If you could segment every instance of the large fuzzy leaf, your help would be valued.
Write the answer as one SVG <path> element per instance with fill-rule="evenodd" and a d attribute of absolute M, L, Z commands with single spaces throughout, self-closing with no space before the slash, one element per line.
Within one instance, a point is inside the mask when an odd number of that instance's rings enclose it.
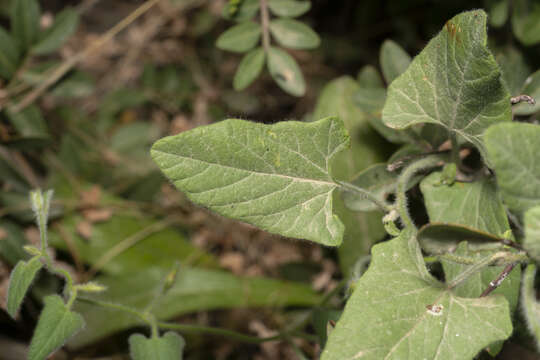
<path fill-rule="evenodd" d="M 383 121 L 390 127 L 401 129 L 419 123 L 430 123 L 439 125 L 456 134 L 463 139 L 472 143 L 485 155 L 482 135 L 490 125 L 511 119 L 510 96 L 503 83 L 498 65 L 486 45 L 486 14 L 481 9 L 460 14 L 448 21 L 441 32 L 435 37 L 413 61 L 407 70 L 390 85 L 383 113 Z"/>

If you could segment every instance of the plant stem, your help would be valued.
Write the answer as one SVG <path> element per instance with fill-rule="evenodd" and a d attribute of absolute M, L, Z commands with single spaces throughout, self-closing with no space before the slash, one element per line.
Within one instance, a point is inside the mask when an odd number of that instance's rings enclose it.
<path fill-rule="evenodd" d="M 469 267 L 461 273 L 448 285 L 448 289 L 452 289 L 467 279 L 474 274 L 478 272 L 487 266 L 488 266 L 497 260 L 505 257 L 507 253 L 503 252 L 498 252 L 482 259 L 473 265 Z"/>
<path fill-rule="evenodd" d="M 336 181 L 345 191 L 354 192 L 359 194 L 375 204 L 383 211 L 388 212 L 392 210 L 392 207 L 381 200 L 374 195 L 370 192 L 364 189 L 347 182 L 340 181 Z"/>
<path fill-rule="evenodd" d="M 483 297 L 487 296 L 497 288 L 505 279 L 510 273 L 517 264 L 517 262 L 509 264 L 508 264 L 498 276 L 496 279 L 490 282 L 488 288 L 485 289 L 479 297 Z"/>
<path fill-rule="evenodd" d="M 459 152 L 459 144 L 457 139 L 457 135 L 455 133 L 451 133 L 450 136 L 451 144 L 452 148 L 451 152 L 452 156 L 452 160 L 456 165 L 457 169 L 461 169 L 461 160 Z"/>
<path fill-rule="evenodd" d="M 267 0 L 260 0 L 260 15 L 261 19 L 262 37 L 262 41 L 263 47 L 265 52 L 268 53 L 270 46 L 269 20 L 270 16 L 269 15 Z"/>

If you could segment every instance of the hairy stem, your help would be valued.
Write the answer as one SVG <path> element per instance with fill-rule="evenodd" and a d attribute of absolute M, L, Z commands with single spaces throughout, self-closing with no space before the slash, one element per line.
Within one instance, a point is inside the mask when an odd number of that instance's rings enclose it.
<path fill-rule="evenodd" d="M 455 288 L 458 285 L 466 280 L 471 276 L 498 260 L 503 258 L 508 254 L 504 252 L 498 252 L 482 259 L 471 266 L 457 276 L 448 286 L 449 289 Z"/>
<path fill-rule="evenodd" d="M 383 201 L 378 198 L 370 192 L 364 189 L 347 182 L 340 181 L 336 181 L 341 187 L 345 191 L 357 193 L 359 194 L 376 205 L 382 210 L 388 212 L 393 208 L 387 204 Z"/>
<path fill-rule="evenodd" d="M 514 268 L 517 264 L 518 263 L 513 263 L 506 265 L 506 266 L 496 279 L 490 282 L 488 288 L 485 289 L 479 297 L 483 297 L 487 296 L 497 288 L 506 278 Z"/>

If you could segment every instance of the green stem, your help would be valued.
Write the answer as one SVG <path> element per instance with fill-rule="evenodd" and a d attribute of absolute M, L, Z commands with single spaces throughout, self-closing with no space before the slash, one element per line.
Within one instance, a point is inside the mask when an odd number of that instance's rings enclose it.
<path fill-rule="evenodd" d="M 388 212 L 392 210 L 392 207 L 381 200 L 374 195 L 370 192 L 364 189 L 347 182 L 340 181 L 336 181 L 340 186 L 345 191 L 353 192 L 359 194 L 379 207 L 382 211 Z"/>
<path fill-rule="evenodd" d="M 265 53 L 268 53 L 270 46 L 269 19 L 270 19 L 268 8 L 267 0 L 260 0 L 260 15 L 261 19 L 262 37 L 262 42 Z"/>
<path fill-rule="evenodd" d="M 437 256 L 438 260 L 444 260 L 455 263 L 467 265 L 472 265 L 476 263 L 478 259 L 473 259 L 475 258 L 461 256 L 449 253 L 448 253 Z"/>
<path fill-rule="evenodd" d="M 482 259 L 471 266 L 457 276 L 448 286 L 449 290 L 455 287 L 461 283 L 466 280 L 471 276 L 480 271 L 494 262 L 507 256 L 507 252 L 498 252 Z"/>
<path fill-rule="evenodd" d="M 451 133 L 450 137 L 452 149 L 451 153 L 452 155 L 452 159 L 458 169 L 462 168 L 461 167 L 461 160 L 459 152 L 460 151 L 459 146 L 458 139 L 457 141 L 457 136 L 455 133 Z"/>

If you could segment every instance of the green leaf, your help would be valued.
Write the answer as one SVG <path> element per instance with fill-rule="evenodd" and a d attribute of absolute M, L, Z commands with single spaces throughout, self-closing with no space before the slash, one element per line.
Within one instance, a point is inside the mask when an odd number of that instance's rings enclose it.
<path fill-rule="evenodd" d="M 360 278 L 335 329 L 330 333 L 327 345 L 322 355 L 321 360 L 373 359 L 471 359 L 486 346 L 497 340 L 507 339 L 512 334 L 512 326 L 508 303 L 504 297 L 495 296 L 473 299 L 459 297 L 453 292 L 435 279 L 427 272 L 415 237 L 404 230 L 398 238 L 374 246 L 372 250 L 372 262 L 367 272 Z"/>
<path fill-rule="evenodd" d="M 290 18 L 298 17 L 304 14 L 310 10 L 311 6 L 311 2 L 307 0 L 303 0 L 299 1 L 295 0 L 268 0 L 268 6 L 273 14 L 277 16 L 284 17 L 292 17 Z"/>
<path fill-rule="evenodd" d="M 540 144 L 540 126 L 531 124 L 517 123 L 508 123 L 490 127 L 485 134 L 485 142 L 488 153 L 488 158 L 495 171 L 498 185 L 503 200 L 510 209 L 518 213 L 522 213 L 540 203 L 540 163 L 538 153 L 538 144 Z"/>
<path fill-rule="evenodd" d="M 327 118 L 311 123 L 303 123 L 292 121 L 284 122 L 269 126 L 235 119 L 229 119 L 213 125 L 201 127 L 160 140 L 153 145 L 151 153 L 154 160 L 169 179 L 194 202 L 205 206 L 225 216 L 246 222 L 273 233 L 310 240 L 328 245 L 338 245 L 342 240 L 344 228 L 338 217 L 332 213 L 332 194 L 337 185 L 330 174 L 329 164 L 333 157 L 348 146 L 349 138 L 341 120 L 333 118 Z"/>
<path fill-rule="evenodd" d="M 313 325 L 315 332 L 319 338 L 319 343 L 323 348 L 326 343 L 328 335 L 328 328 L 330 319 L 337 322 L 342 313 L 342 310 L 328 309 L 315 309 L 313 313 L 312 320 Z"/>
<path fill-rule="evenodd" d="M 183 350 L 185 346 L 185 341 L 181 336 L 174 332 L 168 332 L 163 335 L 164 336 L 148 338 L 140 334 L 134 334 L 129 337 L 130 355 L 133 360 L 183 360 Z"/>
<path fill-rule="evenodd" d="M 12 125 L 23 138 L 35 138 L 48 139 L 49 137 L 47 126 L 39 108 L 35 105 L 31 105 L 14 114 L 9 108 L 6 113 Z"/>
<path fill-rule="evenodd" d="M 439 125 L 456 134 L 465 140 L 474 144 L 485 158 L 485 153 L 482 137 L 485 130 L 494 123 L 511 120 L 510 97 L 501 79 L 501 73 L 495 60 L 486 46 L 486 15 L 481 9 L 460 14 L 447 22 L 444 28 L 424 49 L 413 61 L 407 70 L 390 85 L 383 113 L 383 122 L 390 127 L 400 129 L 419 123 L 431 123 Z"/>
<path fill-rule="evenodd" d="M 79 18 L 78 12 L 71 8 L 66 8 L 56 15 L 54 22 L 43 34 L 38 41 L 32 48 L 31 52 L 38 55 L 47 54 L 53 52 L 59 48 L 75 31 L 78 24 Z"/>
<path fill-rule="evenodd" d="M 286 52 L 280 49 L 271 46 L 268 52 L 268 69 L 273 79 L 283 90 L 292 95 L 297 96 L 303 96 L 306 90 L 306 86 L 304 78 L 300 69 L 295 59 Z"/>
<path fill-rule="evenodd" d="M 494 54 L 501 70 L 503 79 L 507 86 L 508 90 L 511 95 L 519 95 L 525 81 L 531 72 L 530 68 L 527 64 L 526 60 L 521 51 L 511 46 L 507 46 L 496 50 L 495 50 Z"/>
<path fill-rule="evenodd" d="M 512 17 L 512 26 L 514 34 L 522 44 L 528 46 L 536 44 L 540 41 L 540 7 L 537 1 L 532 0 L 513 0 L 512 3 L 513 12 Z"/>
<path fill-rule="evenodd" d="M 540 69 L 526 79 L 522 88 L 519 94 L 526 94 L 532 96 L 536 101 L 536 105 L 531 105 L 527 103 L 521 103 L 516 105 L 512 107 L 512 110 L 515 115 L 530 115 L 539 111 L 540 111 Z"/>
<path fill-rule="evenodd" d="M 245 307 L 313 306 L 322 299 L 309 285 L 254 277 L 247 278 L 235 276 L 227 272 L 181 266 L 174 284 L 165 295 L 159 297 L 153 308 L 154 315 L 159 319 L 167 319 L 199 311 Z M 143 310 L 154 299 L 157 292 L 161 291 L 162 281 L 170 271 L 169 269 L 151 267 L 118 276 L 100 276 L 94 280 L 109 288 L 105 293 L 88 295 L 93 299 L 117 303 Z M 114 332 L 141 324 L 141 320 L 131 315 L 108 308 L 99 307 L 79 301 L 75 306 L 87 321 L 86 330 L 82 332 L 70 342 L 70 346 L 79 347 L 87 345 Z"/>
<path fill-rule="evenodd" d="M 0 233 L 4 234 L 4 237 L 0 234 L 0 258 L 10 265 L 14 265 L 21 260 L 26 260 L 28 256 L 23 249 L 23 247 L 27 242 L 23 232 L 19 226 L 15 223 L 7 220 L 2 220 L 0 223 Z"/>
<path fill-rule="evenodd" d="M 529 329 L 529 331 L 534 337 L 538 349 L 540 349 L 540 305 L 536 299 L 536 295 L 537 291 L 534 287 L 536 274 L 536 265 L 532 264 L 529 264 L 524 272 L 521 297 L 522 301 L 523 313 Z"/>
<path fill-rule="evenodd" d="M 359 72 L 357 77 L 358 83 L 362 88 L 383 88 L 384 86 L 383 80 L 375 67 L 370 65 L 365 65 Z"/>
<path fill-rule="evenodd" d="M 70 310 L 64 303 L 60 296 L 56 295 L 51 295 L 44 298 L 44 307 L 40 315 L 39 320 L 30 344 L 28 358 L 30 360 L 44 360 L 54 351 L 60 347 L 70 338 L 84 328 L 85 324 L 83 317 L 79 314 Z"/>
<path fill-rule="evenodd" d="M 0 76 L 6 79 L 10 79 L 15 72 L 18 66 L 18 62 L 20 55 L 19 49 L 17 44 L 11 35 L 7 33 L 4 29 L 0 27 Z"/>
<path fill-rule="evenodd" d="M 284 47 L 295 49 L 312 49 L 318 47 L 320 43 L 320 38 L 310 27 L 301 22 L 295 20 L 284 18 L 279 18 L 270 22 L 270 29 L 271 33 L 277 42 Z"/>
<path fill-rule="evenodd" d="M 254 17 L 258 11 L 260 7 L 260 0 L 242 0 L 237 8 L 237 10 L 231 13 L 231 3 L 227 2 L 223 8 L 222 16 L 226 19 L 241 22 L 248 20 Z"/>
<path fill-rule="evenodd" d="M 216 41 L 216 46 L 220 49 L 229 51 L 242 53 L 250 50 L 257 45 L 261 36 L 261 28 L 260 24 L 250 21 L 246 21 L 230 28 L 218 37 Z"/>
<path fill-rule="evenodd" d="M 380 51 L 380 61 L 382 72 L 387 84 L 392 83 L 396 78 L 407 70 L 411 62 L 411 57 L 402 47 L 392 40 L 385 40 Z"/>
<path fill-rule="evenodd" d="M 7 310 L 11 317 L 15 318 L 19 308 L 29 288 L 35 277 L 43 265 L 38 257 L 34 257 L 28 261 L 19 261 L 13 270 L 10 276 L 7 298 Z"/>
<path fill-rule="evenodd" d="M 382 201 L 386 201 L 386 198 L 392 193 L 394 193 L 396 188 L 398 175 L 397 173 L 388 171 L 386 164 L 376 164 L 361 172 L 352 182 L 355 185 L 368 191 L 373 194 Z M 351 209 L 357 211 L 365 211 L 376 210 L 377 208 L 372 202 L 366 199 L 366 198 L 355 193 L 345 192 L 343 196 L 346 206 Z"/>
<path fill-rule="evenodd" d="M 244 90 L 246 88 L 258 77 L 262 70 L 264 66 L 265 62 L 265 53 L 263 47 L 258 47 L 245 55 L 239 65 L 236 71 L 233 82 L 234 89 L 238 91 Z"/>
<path fill-rule="evenodd" d="M 487 7 L 489 16 L 489 22 L 491 26 L 495 27 L 499 27 L 503 26 L 506 22 L 508 18 L 509 12 L 509 0 L 489 0 L 486 7 Z"/>
<path fill-rule="evenodd" d="M 29 49 L 35 42 L 38 38 L 39 34 L 40 14 L 40 8 L 38 0 L 12 0 L 11 17 L 11 28 L 13 34 L 24 50 Z"/>
<path fill-rule="evenodd" d="M 524 218 L 525 238 L 523 244 L 529 255 L 537 261 L 540 261 L 540 206 L 537 206 L 530 209 L 525 213 Z"/>

